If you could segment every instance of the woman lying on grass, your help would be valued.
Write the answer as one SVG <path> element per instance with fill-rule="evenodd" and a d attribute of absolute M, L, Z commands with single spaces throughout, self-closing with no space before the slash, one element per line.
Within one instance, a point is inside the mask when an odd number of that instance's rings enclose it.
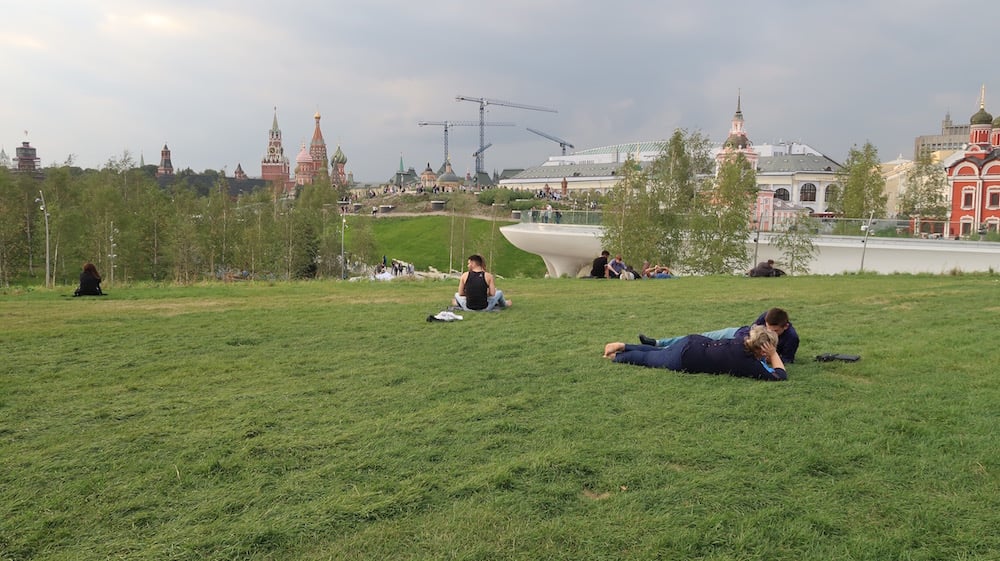
<path fill-rule="evenodd" d="M 742 339 L 713 340 L 701 335 L 688 335 L 669 347 L 658 347 L 643 345 L 634 345 L 617 342 L 606 344 L 603 356 L 617 362 L 691 373 L 724 374 L 740 377 L 754 378 L 767 381 L 787 381 L 787 374 L 782 361 L 776 350 L 777 336 L 763 326 L 754 325 L 748 336 Z"/>

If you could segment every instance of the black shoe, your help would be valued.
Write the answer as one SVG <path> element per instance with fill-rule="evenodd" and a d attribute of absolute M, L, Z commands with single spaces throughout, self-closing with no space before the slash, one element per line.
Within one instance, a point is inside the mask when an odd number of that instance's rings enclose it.
<path fill-rule="evenodd" d="M 648 337 L 643 334 L 639 334 L 639 338 L 640 342 L 644 345 L 651 346 L 657 346 L 657 340 Z"/>

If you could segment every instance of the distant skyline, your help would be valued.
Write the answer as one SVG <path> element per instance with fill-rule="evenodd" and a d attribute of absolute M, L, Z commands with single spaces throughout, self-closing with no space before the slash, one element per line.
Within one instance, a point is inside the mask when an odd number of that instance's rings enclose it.
<path fill-rule="evenodd" d="M 31 141 L 45 167 L 74 156 L 76 166 L 97 168 L 126 151 L 150 164 L 158 163 L 163 144 L 169 144 L 175 169 L 224 169 L 231 176 L 239 163 L 248 175 L 258 178 L 275 106 L 286 152 L 293 165 L 301 144 L 310 140 L 317 110 L 330 155 L 340 144 L 356 181 L 388 181 L 402 160 L 408 168 L 439 167 L 444 153 L 441 126 L 417 126 L 418 121 L 478 121 L 478 103 L 455 101 L 456 95 L 491 98 L 558 109 L 556 114 L 489 105 L 487 120 L 515 122 L 517 126 L 486 128 L 485 171 L 534 166 L 561 152 L 558 144 L 525 130 L 528 126 L 571 142 L 577 150 L 626 142 L 667 139 L 677 127 L 701 132 L 717 143 L 725 139 L 740 91 L 748 136 L 756 144 L 798 140 L 841 162 L 851 147 L 871 140 L 883 161 L 912 156 L 915 136 L 938 133 L 946 112 L 960 125 L 979 109 L 980 87 L 986 85 L 986 111 L 1000 114 L 1000 81 L 995 71 L 996 11 L 966 0 L 944 4 L 930 0 L 822 3 L 784 1 L 695 3 L 675 1 L 510 0 L 500 3 L 293 0 L 281 3 L 252 0 L 47 0 L 5 4 L 0 33 L 5 78 L 0 99 L 0 144 L 12 159 L 23 140 Z M 454 127 L 448 136 L 454 172 L 474 171 L 479 127 Z"/>

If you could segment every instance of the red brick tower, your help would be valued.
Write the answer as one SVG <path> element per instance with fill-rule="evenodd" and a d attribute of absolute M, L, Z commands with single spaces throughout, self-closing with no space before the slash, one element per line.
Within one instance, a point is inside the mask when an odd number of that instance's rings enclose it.
<path fill-rule="evenodd" d="M 321 131 L 320 124 L 321 114 L 317 111 L 314 116 L 315 122 L 315 127 L 309 150 L 310 155 L 313 161 L 313 180 L 315 180 L 317 175 L 321 173 L 329 176 L 329 170 L 327 166 L 328 159 L 326 145 Z"/>
<path fill-rule="evenodd" d="M 278 125 L 275 108 L 272 126 L 270 130 L 266 154 L 262 159 L 261 166 L 261 176 L 266 181 L 272 182 L 273 188 L 280 191 L 286 191 L 290 176 L 290 166 L 289 159 L 285 156 L 282 143 L 282 134 Z"/>
<path fill-rule="evenodd" d="M 157 177 L 170 176 L 174 175 L 174 169 L 172 165 L 170 148 L 165 143 L 161 153 L 161 161 L 157 171 Z"/>

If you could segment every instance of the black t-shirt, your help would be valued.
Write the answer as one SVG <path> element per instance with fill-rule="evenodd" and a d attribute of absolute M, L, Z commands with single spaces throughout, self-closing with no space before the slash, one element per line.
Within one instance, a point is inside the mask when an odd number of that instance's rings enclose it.
<path fill-rule="evenodd" d="M 485 272 L 481 271 L 475 272 L 470 270 L 465 285 L 466 307 L 471 310 L 482 310 L 487 308 L 488 304 L 488 284 L 485 278 Z"/>
<path fill-rule="evenodd" d="M 100 277 L 96 277 L 87 272 L 82 272 L 80 276 L 80 284 L 77 293 L 81 295 L 101 295 L 102 293 L 100 286 L 101 281 Z"/>
<path fill-rule="evenodd" d="M 608 262 L 607 257 L 603 255 L 594 259 L 590 276 L 604 278 L 606 273 L 605 269 Z"/>

